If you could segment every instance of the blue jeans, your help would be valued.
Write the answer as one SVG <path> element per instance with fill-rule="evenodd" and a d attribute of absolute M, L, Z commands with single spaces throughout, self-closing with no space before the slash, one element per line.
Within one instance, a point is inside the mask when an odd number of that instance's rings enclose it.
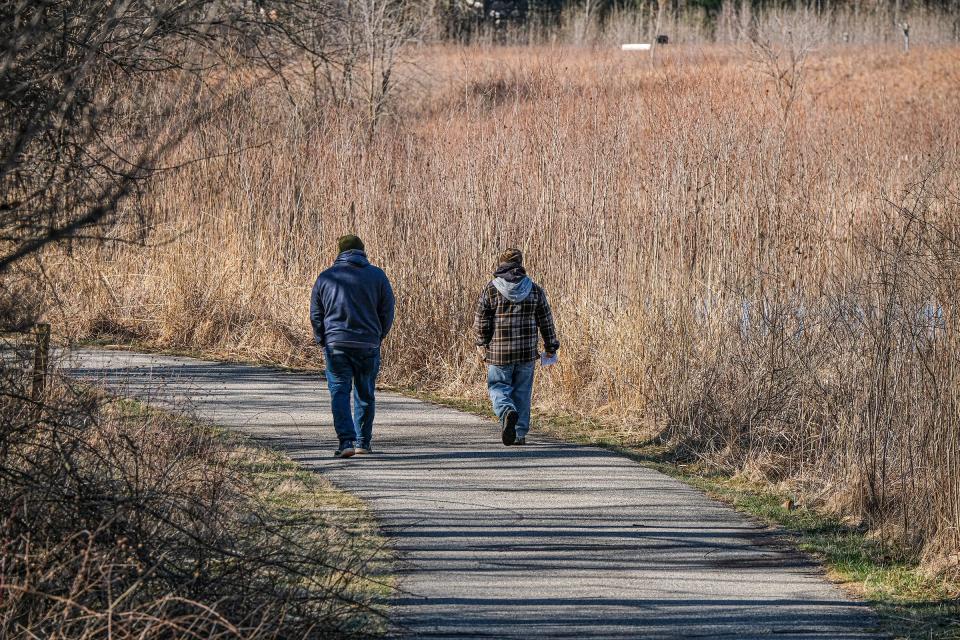
<path fill-rule="evenodd" d="M 516 437 L 525 437 L 529 429 L 532 392 L 534 376 L 535 361 L 507 365 L 488 365 L 487 383 L 489 395 L 493 405 L 493 409 L 498 418 L 502 418 L 504 413 L 509 409 L 515 410 L 518 415 L 518 421 L 516 427 Z"/>
<path fill-rule="evenodd" d="M 356 446 L 368 448 L 371 442 L 375 410 L 375 384 L 381 361 L 379 348 L 338 347 L 334 345 L 325 347 L 326 369 L 325 373 L 331 398 L 331 402 L 334 424 L 341 448 L 345 446 Z M 353 398 L 353 416 L 350 408 L 351 390 Z"/>

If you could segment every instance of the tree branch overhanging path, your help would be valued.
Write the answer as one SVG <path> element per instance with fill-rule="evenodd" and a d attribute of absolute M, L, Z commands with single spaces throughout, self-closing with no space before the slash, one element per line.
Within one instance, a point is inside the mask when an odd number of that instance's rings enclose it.
<path fill-rule="evenodd" d="M 318 471 L 370 503 L 398 555 L 399 586 L 392 603 L 399 628 L 414 637 L 767 638 L 869 638 L 876 623 L 870 611 L 829 583 L 812 563 L 779 545 L 768 531 L 685 485 L 608 451 L 547 440 L 522 448 L 503 448 L 493 422 L 394 394 L 380 394 L 373 456 L 343 460 L 332 458 L 332 426 L 322 377 L 251 366 L 121 352 L 89 350 L 73 353 L 65 363 L 74 375 L 103 384 L 118 392 L 194 413 L 196 417 L 239 430 L 281 449 L 307 467 Z"/>

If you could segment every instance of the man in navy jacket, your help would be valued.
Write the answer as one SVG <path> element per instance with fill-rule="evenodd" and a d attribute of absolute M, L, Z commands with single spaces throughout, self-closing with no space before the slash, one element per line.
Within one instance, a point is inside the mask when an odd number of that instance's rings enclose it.
<path fill-rule="evenodd" d="M 311 319 L 316 343 L 324 348 L 327 379 L 335 428 L 339 441 L 335 456 L 346 457 L 371 452 L 372 429 L 375 413 L 375 384 L 380 365 L 380 346 L 390 329 L 394 319 L 395 300 L 391 285 L 385 273 L 367 260 L 362 241 L 356 235 L 346 235 L 338 239 L 338 256 L 332 266 L 320 274 L 313 288 L 311 296 Z M 353 415 L 350 406 L 351 392 L 353 396 Z"/>

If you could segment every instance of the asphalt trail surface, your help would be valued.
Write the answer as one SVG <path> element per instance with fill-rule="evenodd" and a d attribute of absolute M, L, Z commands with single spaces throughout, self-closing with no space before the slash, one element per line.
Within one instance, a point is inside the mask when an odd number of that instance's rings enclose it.
<path fill-rule="evenodd" d="M 686 638 L 870 638 L 877 623 L 871 611 L 828 582 L 816 565 L 777 542 L 775 534 L 682 483 L 602 449 L 539 438 L 534 427 L 527 447 L 503 447 L 495 422 L 395 394 L 379 393 L 372 455 L 344 460 L 332 458 L 335 440 L 323 374 L 289 373 L 261 367 L 103 350 L 87 350 L 64 358 L 73 375 L 96 381 L 116 391 L 251 434 L 365 500 L 371 506 L 398 555 L 399 588 L 391 609 L 405 634 L 421 638 L 477 637 Z"/>

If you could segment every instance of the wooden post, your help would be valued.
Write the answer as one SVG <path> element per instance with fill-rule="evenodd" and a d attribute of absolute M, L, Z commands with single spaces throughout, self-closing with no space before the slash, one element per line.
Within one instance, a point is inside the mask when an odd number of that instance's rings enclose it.
<path fill-rule="evenodd" d="M 34 422 L 38 422 L 41 416 L 49 357 L 49 348 L 51 328 L 49 323 L 38 323 L 35 328 L 36 340 L 34 359 L 31 399 L 34 404 Z"/>
<path fill-rule="evenodd" d="M 906 22 L 899 24 L 903 34 L 904 42 L 904 53 L 909 52 L 909 24 Z"/>

